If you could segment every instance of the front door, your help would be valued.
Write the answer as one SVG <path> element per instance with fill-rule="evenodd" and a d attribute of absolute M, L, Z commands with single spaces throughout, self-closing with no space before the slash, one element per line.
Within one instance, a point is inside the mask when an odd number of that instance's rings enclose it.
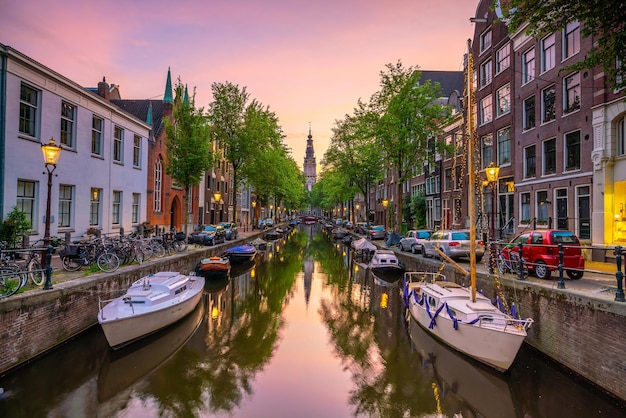
<path fill-rule="evenodd" d="M 590 199 L 590 190 L 589 186 L 578 187 L 578 235 L 580 240 L 586 240 L 591 238 L 591 234 Z"/>
<path fill-rule="evenodd" d="M 567 189 L 560 189 L 556 191 L 557 197 L 556 196 L 557 218 L 557 229 L 568 230 L 568 213 L 567 208 L 568 204 L 567 193 Z"/>

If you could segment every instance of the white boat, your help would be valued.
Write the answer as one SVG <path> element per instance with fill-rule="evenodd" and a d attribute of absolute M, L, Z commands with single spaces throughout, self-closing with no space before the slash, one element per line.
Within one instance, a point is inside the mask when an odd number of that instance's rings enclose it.
<path fill-rule="evenodd" d="M 100 302 L 98 320 L 101 325 L 109 345 L 115 349 L 128 344 L 140 338 L 153 333 L 176 322 L 192 312 L 201 299 L 205 279 L 198 276 L 189 276 L 176 272 L 159 272 L 142 278 L 133 283 L 124 295 L 118 298 Z"/>
<path fill-rule="evenodd" d="M 432 335 L 456 350 L 467 355 L 500 371 L 506 371 L 512 364 L 527 334 L 527 328 L 533 323 L 532 319 L 516 319 L 494 306 L 488 298 L 480 294 L 472 301 L 470 288 L 463 287 L 456 283 L 446 281 L 444 276 L 438 273 L 418 272 L 405 272 L 404 277 L 404 294 L 405 304 L 414 320 Z"/>
<path fill-rule="evenodd" d="M 374 252 L 369 266 L 371 270 L 375 273 L 390 274 L 396 273 L 400 273 L 399 279 L 404 271 L 404 267 L 400 263 L 397 256 L 394 251 L 390 250 L 379 249 Z"/>

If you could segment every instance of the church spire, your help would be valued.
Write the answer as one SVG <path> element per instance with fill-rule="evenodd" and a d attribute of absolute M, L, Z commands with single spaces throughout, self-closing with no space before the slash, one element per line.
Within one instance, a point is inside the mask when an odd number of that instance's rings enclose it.
<path fill-rule="evenodd" d="M 170 69 L 168 66 L 168 71 L 166 84 L 163 102 L 172 104 L 174 103 L 172 86 Z"/>
<path fill-rule="evenodd" d="M 313 143 L 313 139 L 311 131 L 311 125 L 309 121 L 309 133 L 307 139 L 307 143 L 304 161 L 303 165 L 305 177 L 306 188 L 311 191 L 316 181 L 316 160 L 314 152 Z"/>

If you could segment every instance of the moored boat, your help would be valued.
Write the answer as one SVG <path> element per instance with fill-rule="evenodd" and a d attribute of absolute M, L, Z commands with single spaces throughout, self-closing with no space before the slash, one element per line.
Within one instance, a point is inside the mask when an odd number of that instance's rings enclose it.
<path fill-rule="evenodd" d="M 212 275 L 220 275 L 224 276 L 229 274 L 231 266 L 229 258 L 225 257 L 212 256 L 207 258 L 201 259 L 196 266 L 195 271 L 197 275 L 201 275 L 205 277 Z"/>
<path fill-rule="evenodd" d="M 533 323 L 532 319 L 517 319 L 494 306 L 488 298 L 478 293 L 473 301 L 470 289 L 453 282 L 448 282 L 440 273 L 420 272 L 405 272 L 404 277 L 404 301 L 411 317 L 429 333 L 454 349 L 500 371 L 506 371 L 512 364 L 526 336 L 528 327 Z"/>
<path fill-rule="evenodd" d="M 134 282 L 123 296 L 111 300 L 99 301 L 100 309 L 97 317 L 107 340 L 112 348 L 116 349 L 173 324 L 188 314 L 196 307 L 202 296 L 205 279 L 201 277 L 184 275 L 178 272 L 158 272 L 142 278 Z"/>
<path fill-rule="evenodd" d="M 254 245 L 247 244 L 238 246 L 232 247 L 228 249 L 224 252 L 223 256 L 228 257 L 232 264 L 241 263 L 253 260 L 256 256 L 257 250 Z"/>
<path fill-rule="evenodd" d="M 374 274 L 385 281 L 395 281 L 399 280 L 404 272 L 404 268 L 400 263 L 395 253 L 391 250 L 378 249 L 374 253 L 370 262 L 369 267 Z"/>

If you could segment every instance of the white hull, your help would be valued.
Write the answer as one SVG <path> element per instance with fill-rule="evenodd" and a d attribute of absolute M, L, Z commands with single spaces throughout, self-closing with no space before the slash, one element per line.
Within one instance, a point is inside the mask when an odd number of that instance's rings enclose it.
<path fill-rule="evenodd" d="M 158 273 L 151 278 L 153 284 L 150 289 L 141 289 L 142 279 L 134 283 L 125 295 L 112 301 L 101 309 L 98 315 L 98 320 L 111 347 L 118 348 L 147 335 L 151 334 L 176 322 L 192 312 L 199 302 L 203 293 L 204 281 L 203 277 L 195 277 L 177 276 L 188 280 L 185 283 L 186 289 L 177 293 L 173 291 L 163 291 L 162 286 L 156 286 L 160 273 Z"/>
<path fill-rule="evenodd" d="M 487 298 L 478 293 L 476 302 L 471 303 L 469 297 L 470 290 L 465 288 L 450 286 L 440 286 L 436 283 L 410 283 L 405 289 L 408 293 L 408 307 L 412 318 L 428 332 L 449 346 L 460 352 L 500 371 L 508 370 L 515 358 L 527 334 L 525 329 L 532 324 L 532 320 L 517 320 L 495 308 Z M 420 298 L 424 298 L 422 304 L 418 303 L 413 293 L 413 289 L 419 292 Z M 449 312 L 458 320 L 456 329 Z M 445 306 L 439 310 L 444 303 L 450 310 Z"/>

